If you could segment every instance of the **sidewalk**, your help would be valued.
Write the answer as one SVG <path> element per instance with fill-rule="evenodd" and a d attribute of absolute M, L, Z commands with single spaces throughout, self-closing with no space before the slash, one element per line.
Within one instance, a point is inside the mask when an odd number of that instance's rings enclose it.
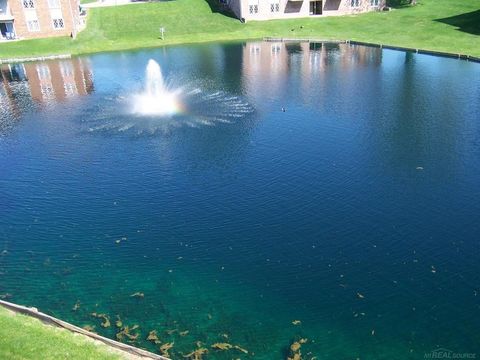
<path fill-rule="evenodd" d="M 90 8 L 105 7 L 118 6 L 132 4 L 140 4 L 150 2 L 152 1 L 138 0 L 99 0 L 101 1 L 93 2 L 94 3 L 81 4 L 81 7 L 86 9 Z"/>

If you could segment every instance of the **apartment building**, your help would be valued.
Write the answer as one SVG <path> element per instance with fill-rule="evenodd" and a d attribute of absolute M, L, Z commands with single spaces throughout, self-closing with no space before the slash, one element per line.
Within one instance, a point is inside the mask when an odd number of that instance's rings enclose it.
<path fill-rule="evenodd" d="M 333 15 L 343 15 L 382 10 L 386 4 L 386 0 L 288 0 L 226 0 L 227 4 L 237 17 L 243 21 L 281 19 L 290 18 L 313 17 L 317 17 Z"/>
<path fill-rule="evenodd" d="M 71 36 L 75 37 L 78 29 L 80 14 L 80 5 L 79 0 L 0 0 L 0 40 L 25 39 L 59 36 Z"/>

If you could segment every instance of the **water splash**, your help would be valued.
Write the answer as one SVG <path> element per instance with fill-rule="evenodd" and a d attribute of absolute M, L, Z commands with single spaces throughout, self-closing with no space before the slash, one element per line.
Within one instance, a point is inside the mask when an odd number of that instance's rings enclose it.
<path fill-rule="evenodd" d="M 186 127 L 213 126 L 218 123 L 231 123 L 240 120 L 253 112 L 253 107 L 244 99 L 221 90 L 210 92 L 203 89 L 205 84 L 198 84 L 186 83 L 177 86 L 165 81 L 160 66 L 156 61 L 151 59 L 146 68 L 144 89 L 138 93 L 133 95 L 120 95 L 113 97 L 103 98 L 101 102 L 96 101 L 91 111 L 94 116 L 82 119 L 87 126 L 88 132 L 113 132 L 132 133 L 136 135 L 163 133 L 170 133 L 174 128 Z"/>
<path fill-rule="evenodd" d="M 178 98 L 181 91 L 180 89 L 171 91 L 165 86 L 163 75 L 159 64 L 155 60 L 150 59 L 146 68 L 146 77 L 145 88 L 143 92 L 133 96 L 133 113 L 140 115 L 144 115 L 171 116 L 181 111 L 181 109 Z"/>

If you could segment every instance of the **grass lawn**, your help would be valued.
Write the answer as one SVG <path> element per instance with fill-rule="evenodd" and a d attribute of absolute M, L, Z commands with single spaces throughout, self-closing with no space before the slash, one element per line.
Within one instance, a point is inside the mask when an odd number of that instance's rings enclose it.
<path fill-rule="evenodd" d="M 213 41 L 229 41 L 261 38 L 268 36 L 312 38 L 323 39 L 353 40 L 466 54 L 480 57 L 480 0 L 419 0 L 417 6 L 400 8 L 389 12 L 370 13 L 352 16 L 265 21 L 242 24 L 236 19 L 217 12 L 204 0 L 176 0 L 170 1 L 90 9 L 87 29 L 80 33 L 77 39 L 62 38 L 24 41 L 0 44 L 0 58 L 22 57 L 55 54 L 81 54 L 105 51 L 152 47 L 174 44 Z M 166 40 L 159 40 L 159 26 L 166 27 Z"/>
<path fill-rule="evenodd" d="M 82 336 L 73 334 L 65 330 L 45 325 L 38 320 L 27 316 L 12 313 L 0 306 L 0 359 L 18 360 L 37 359 L 47 360 L 70 359 L 84 359 L 107 360 L 122 359 L 119 355 L 110 353 L 107 347 L 103 345 L 98 345 L 86 339 Z"/>

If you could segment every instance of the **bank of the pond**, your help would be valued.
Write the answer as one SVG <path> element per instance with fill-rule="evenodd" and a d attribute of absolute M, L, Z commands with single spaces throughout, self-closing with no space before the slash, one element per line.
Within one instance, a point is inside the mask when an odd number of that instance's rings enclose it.
<path fill-rule="evenodd" d="M 49 55 L 68 54 L 76 55 L 107 51 L 114 51 L 156 47 L 168 45 L 217 41 L 235 41 L 273 37 L 315 38 L 359 41 L 392 46 L 468 55 L 480 57 L 480 2 L 476 0 L 468 0 L 457 2 L 446 0 L 421 0 L 415 7 L 407 7 L 387 12 L 380 12 L 351 16 L 264 21 L 242 24 L 236 19 L 219 12 L 213 0 L 179 0 L 173 1 L 90 9 L 87 28 L 74 40 L 67 38 L 56 38 L 0 43 L 0 59 L 33 57 Z M 165 40 L 159 38 L 159 27 L 166 28 Z"/>
<path fill-rule="evenodd" d="M 0 300 L 0 358 L 13 360 L 18 359 L 55 359 L 66 358 L 73 359 L 112 360 L 126 359 L 133 360 L 146 359 L 169 360 L 158 355 L 117 342 L 87 331 L 36 310 Z"/>

